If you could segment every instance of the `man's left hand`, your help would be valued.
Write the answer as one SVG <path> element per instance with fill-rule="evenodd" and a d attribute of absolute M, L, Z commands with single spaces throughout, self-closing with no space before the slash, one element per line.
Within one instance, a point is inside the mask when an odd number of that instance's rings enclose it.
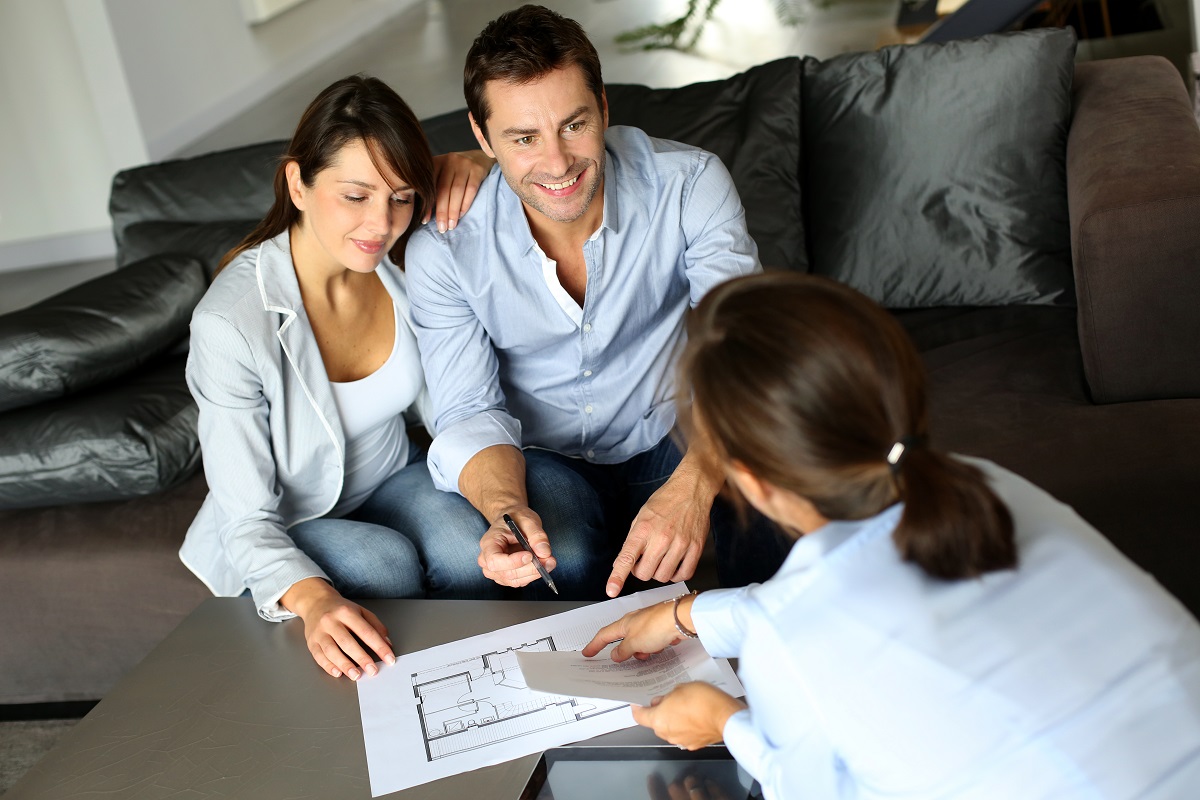
<path fill-rule="evenodd" d="M 617 597 L 630 573 L 642 580 L 654 579 L 663 582 L 686 580 L 693 575 L 703 550 L 710 526 L 709 516 L 715 491 L 707 489 L 708 480 L 702 471 L 681 465 L 664 485 L 653 494 L 636 516 L 626 540 L 614 563 L 614 567 L 606 586 L 608 597 Z"/>

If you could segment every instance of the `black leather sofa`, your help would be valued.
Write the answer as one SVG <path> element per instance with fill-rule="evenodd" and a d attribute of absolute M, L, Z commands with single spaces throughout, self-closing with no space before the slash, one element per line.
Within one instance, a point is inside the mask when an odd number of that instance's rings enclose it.
<path fill-rule="evenodd" d="M 720 155 L 734 176 L 765 265 L 838 275 L 889 302 L 919 345 L 930 371 L 935 442 L 955 451 L 989 458 L 1030 478 L 1075 508 L 1195 612 L 1200 611 L 1198 512 L 1200 504 L 1200 224 L 1200 135 L 1179 75 L 1165 59 L 1142 57 L 1062 67 L 1060 38 L 1050 42 L 1058 60 L 1027 81 L 1005 45 L 965 43 L 845 57 L 824 63 L 787 58 L 723 81 L 670 90 L 608 86 L 612 124 L 638 124 L 654 135 L 695 143 Z M 178 562 L 176 551 L 205 491 L 191 442 L 157 480 L 113 489 L 124 498 L 0 510 L 0 704 L 98 698 L 204 597 L 207 590 Z M 247 231 L 269 205 L 269 178 L 284 143 L 274 142 L 126 170 L 114 178 L 111 209 L 121 268 L 96 293 L 166 260 L 199 262 L 209 275 L 220 255 Z M 159 340 L 120 376 L 0 414 L 0 489 L 19 485 L 23 454 L 11 452 L 12 430 L 54 420 L 68 400 L 88 406 L 151 376 L 165 395 L 183 388 L 180 330 L 174 322 L 156 329 Z M 935 277 L 979 260 L 1019 264 L 1013 301 L 920 303 Z M 425 122 L 435 152 L 473 147 L 463 111 Z M 1034 225 L 1032 253 L 1012 258 L 992 237 L 999 228 L 1023 237 L 1021 225 Z M 1015 166 L 1023 181 L 971 180 L 972 170 Z M 35 316 L 0 320 L 0 372 L 13 365 L 2 337 Z M 1049 137 L 1038 153 L 1008 140 L 1035 127 Z M 992 291 L 971 275 L 953 291 Z M 1066 99 L 1042 96 L 1040 90 L 1064 88 Z M 186 397 L 173 412 L 186 418 Z"/>

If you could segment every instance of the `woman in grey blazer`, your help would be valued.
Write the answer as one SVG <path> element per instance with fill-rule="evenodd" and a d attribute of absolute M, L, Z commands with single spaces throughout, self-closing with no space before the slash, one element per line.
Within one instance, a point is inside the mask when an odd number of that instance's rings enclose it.
<path fill-rule="evenodd" d="M 261 224 L 227 256 L 193 316 L 187 378 L 200 409 L 199 429 L 209 494 L 187 534 L 180 558 L 217 596 L 234 596 L 249 592 L 261 616 L 270 621 L 301 616 L 310 654 L 330 676 L 375 674 L 375 657 L 394 661 L 386 629 L 376 616 L 345 597 L 490 597 L 501 591 L 477 569 L 478 540 L 488 525 L 463 498 L 434 489 L 422 453 L 407 436 L 403 411 L 421 412 L 424 384 L 401 268 L 407 237 L 429 210 L 435 191 L 435 169 L 422 129 L 409 107 L 382 81 L 356 75 L 329 86 L 306 109 L 275 176 L 275 203 Z M 485 170 L 462 158 L 438 182 L 478 185 Z"/>

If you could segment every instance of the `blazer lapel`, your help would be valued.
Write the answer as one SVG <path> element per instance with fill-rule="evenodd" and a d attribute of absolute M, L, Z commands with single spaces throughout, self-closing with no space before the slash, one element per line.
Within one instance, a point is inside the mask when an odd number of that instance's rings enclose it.
<path fill-rule="evenodd" d="M 261 246 L 256 271 L 265 310 L 281 314 L 281 323 L 276 333 L 288 361 L 326 433 L 335 445 L 340 458 L 344 460 L 345 447 L 344 434 L 325 368 L 304 308 L 291 258 L 288 232 L 284 233 Z"/>

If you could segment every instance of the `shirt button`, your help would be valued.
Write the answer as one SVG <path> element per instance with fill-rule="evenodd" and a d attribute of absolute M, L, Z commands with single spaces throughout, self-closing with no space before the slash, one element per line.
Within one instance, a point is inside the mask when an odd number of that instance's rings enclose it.
<path fill-rule="evenodd" d="M 594 458 L 595 454 L 595 450 L 587 450 L 586 454 L 588 458 Z"/>
<path fill-rule="evenodd" d="M 589 323 L 585 323 L 583 327 L 583 331 L 586 333 L 591 332 L 592 328 L 591 324 Z"/>
<path fill-rule="evenodd" d="M 593 408 L 590 404 L 585 406 L 585 409 L 584 409 L 587 414 L 591 414 L 593 412 Z"/>
<path fill-rule="evenodd" d="M 591 370 L 586 370 L 582 373 L 584 377 L 589 377 L 593 374 Z"/>

